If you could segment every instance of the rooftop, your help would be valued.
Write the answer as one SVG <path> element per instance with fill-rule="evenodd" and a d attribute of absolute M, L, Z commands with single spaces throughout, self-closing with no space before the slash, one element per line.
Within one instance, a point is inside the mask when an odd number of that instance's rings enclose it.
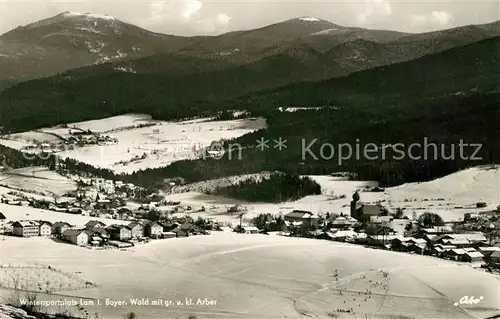
<path fill-rule="evenodd" d="M 80 235 L 82 232 L 85 233 L 86 233 L 85 230 L 81 229 L 69 229 L 65 231 L 64 231 L 63 235 L 65 236 L 69 236 L 71 237 Z"/>
<path fill-rule="evenodd" d="M 97 225 L 106 225 L 103 222 L 95 220 L 92 220 L 88 222 L 84 225 L 88 227 L 93 227 Z"/>

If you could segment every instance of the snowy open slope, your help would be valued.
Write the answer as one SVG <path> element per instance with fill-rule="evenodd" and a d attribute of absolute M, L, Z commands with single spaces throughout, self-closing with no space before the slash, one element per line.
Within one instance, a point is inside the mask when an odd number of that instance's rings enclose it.
<path fill-rule="evenodd" d="M 90 19 L 98 19 L 111 20 L 115 20 L 115 18 L 104 14 L 88 13 L 82 14 L 84 13 L 72 12 L 64 12 L 63 15 L 67 17 L 82 17 Z"/>
<path fill-rule="evenodd" d="M 308 176 L 323 186 L 321 195 L 308 196 L 293 202 L 288 202 L 276 204 L 270 203 L 251 203 L 239 200 L 230 199 L 219 196 L 207 195 L 203 192 L 212 190 L 219 186 L 226 186 L 250 178 L 260 178 L 268 176 L 269 172 L 264 172 L 260 174 L 253 174 L 229 177 L 201 182 L 181 187 L 174 189 L 174 193 L 167 196 L 167 199 L 173 201 L 180 201 L 184 205 L 188 205 L 192 206 L 194 211 L 198 210 L 201 206 L 205 207 L 206 212 L 200 212 L 192 213 L 193 216 L 210 217 L 221 221 L 233 223 L 239 222 L 239 217 L 235 214 L 226 214 L 227 210 L 232 206 L 236 204 L 240 204 L 246 206 L 247 212 L 243 220 L 247 223 L 254 217 L 262 213 L 269 213 L 275 215 L 282 213 L 285 214 L 294 209 L 306 210 L 316 213 L 339 213 L 349 214 L 349 203 L 351 196 L 356 190 L 361 189 L 370 188 L 376 186 L 377 182 L 353 181 L 349 181 L 329 176 Z M 373 200 L 379 200 L 379 194 L 370 198 Z M 340 196 L 345 195 L 345 198 L 339 199 L 333 199 Z M 180 193 L 175 193 L 182 190 L 186 192 Z M 368 193 L 372 195 L 376 193 Z"/>
<path fill-rule="evenodd" d="M 206 211 L 195 215 L 214 218 L 233 223 L 239 221 L 239 216 L 226 214 L 227 209 L 236 204 L 243 204 L 248 211 L 244 219 L 247 221 L 261 213 L 269 213 L 273 214 L 286 213 L 293 209 L 307 210 L 316 213 L 324 213 L 349 214 L 352 195 L 356 190 L 360 191 L 361 201 L 365 203 L 381 203 L 392 211 L 402 208 L 407 216 L 411 217 L 415 211 L 417 216 L 428 211 L 436 212 L 447 221 L 460 220 L 465 213 L 495 209 L 500 203 L 500 169 L 487 167 L 474 167 L 433 181 L 422 183 L 410 183 L 396 187 L 388 188 L 383 192 L 371 192 L 365 191 L 378 185 L 374 181 L 351 181 L 329 176 L 308 176 L 322 186 L 322 195 L 307 196 L 297 201 L 277 204 L 261 203 L 253 203 L 202 194 L 203 190 L 207 190 L 256 175 L 250 175 L 231 177 L 197 183 L 183 188 L 192 191 L 188 192 L 169 195 L 168 200 L 179 201 L 186 205 L 192 205 L 195 209 L 205 205 Z M 477 209 L 475 204 L 482 201 L 486 202 L 487 208 Z M 346 198 L 339 198 L 344 194 Z"/>
<path fill-rule="evenodd" d="M 51 264 L 64 271 L 73 273 L 81 272 L 80 276 L 99 285 L 96 289 L 62 292 L 76 296 L 124 301 L 128 304 L 115 307 L 102 305 L 88 308 L 91 313 L 98 312 L 101 318 L 119 318 L 129 311 L 135 312 L 139 318 L 187 318 L 190 314 L 201 318 L 234 318 L 257 319 L 292 318 L 331 318 L 328 313 L 335 314 L 334 318 L 478 318 L 500 312 L 500 281 L 486 273 L 434 258 L 364 248 L 325 241 L 260 235 L 245 235 L 230 233 L 217 233 L 209 236 L 154 241 L 149 244 L 135 247 L 128 251 L 95 251 L 38 238 L 29 239 L 17 238 L 6 240 L 0 243 L 6 257 L 3 262 L 26 262 Z M 162 299 L 183 302 L 167 306 L 131 306 L 130 298 Z M 453 306 L 465 295 L 483 298 L 480 304 Z M 186 298 L 195 300 L 206 298 L 217 301 L 216 305 L 185 305 Z M 42 300 L 62 298 L 54 295 L 39 295 Z M 339 314 L 338 310 L 352 309 L 354 315 Z"/>

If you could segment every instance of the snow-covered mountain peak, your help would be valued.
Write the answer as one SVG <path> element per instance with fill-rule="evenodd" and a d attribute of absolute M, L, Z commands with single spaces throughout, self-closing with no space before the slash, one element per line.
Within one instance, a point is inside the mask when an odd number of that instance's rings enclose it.
<path fill-rule="evenodd" d="M 117 19 L 106 14 L 86 13 L 82 13 L 66 11 L 67 12 L 62 13 L 62 16 L 67 17 L 78 17 L 92 19 L 115 20 Z"/>

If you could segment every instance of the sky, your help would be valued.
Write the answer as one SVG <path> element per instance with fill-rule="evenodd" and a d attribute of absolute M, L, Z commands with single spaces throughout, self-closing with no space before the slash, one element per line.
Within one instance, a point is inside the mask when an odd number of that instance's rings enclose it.
<path fill-rule="evenodd" d="M 298 17 L 313 17 L 330 21 L 336 24 L 376 29 L 385 29 L 417 33 L 450 28 L 463 25 L 487 23 L 500 20 L 500 5 L 498 0 L 443 0 L 439 1 L 427 0 L 342 0 L 302 1 L 292 0 L 221 0 L 217 1 L 209 0 L 85 0 L 75 1 L 45 0 L 0 0 L 0 35 L 18 26 L 23 25 L 67 11 L 85 13 L 106 14 L 155 32 L 187 36 L 198 35 L 213 35 L 236 30 L 252 29 Z"/>

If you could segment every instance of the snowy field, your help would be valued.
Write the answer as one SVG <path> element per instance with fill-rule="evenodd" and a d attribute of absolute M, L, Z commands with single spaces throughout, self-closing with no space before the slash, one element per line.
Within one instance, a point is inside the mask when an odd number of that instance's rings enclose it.
<path fill-rule="evenodd" d="M 187 318 L 190 314 L 201 318 L 241 318 L 245 319 L 306 318 L 480 318 L 500 313 L 500 281 L 487 273 L 434 258 L 371 249 L 326 241 L 259 235 L 245 235 L 230 233 L 215 233 L 209 236 L 154 241 L 149 244 L 126 250 L 95 251 L 70 245 L 59 244 L 44 238 L 13 238 L 0 242 L 2 253 L 2 263 L 38 263 L 52 265 L 67 273 L 77 274 L 82 280 L 97 283 L 97 288 L 55 292 L 58 294 L 39 294 L 38 300 L 66 299 L 70 296 L 88 298 L 95 301 L 94 306 L 88 306 L 89 313 L 99 313 L 101 318 L 120 318 L 129 311 L 135 312 L 139 318 Z M 151 301 L 159 299 L 173 301 L 167 306 L 131 306 L 131 297 Z M 464 296 L 483 297 L 477 305 L 453 305 Z M 105 304 L 105 298 L 126 303 L 115 307 Z M 213 305 L 195 305 L 199 298 L 215 301 Z M 2 298 L 8 298 L 13 294 L 11 290 L 0 290 Z M 191 307 L 185 303 L 186 298 L 196 302 Z M 98 307 L 96 298 L 102 302 Z M 350 310 L 350 314 L 342 312 Z"/>
<path fill-rule="evenodd" d="M 107 219 L 59 212 L 39 209 L 30 207 L 16 206 L 4 204 L 0 204 L 0 210 L 6 217 L 7 221 L 32 220 L 43 220 L 51 222 L 63 221 L 67 222 L 76 227 L 83 227 L 89 220 L 98 220 L 107 225 L 116 224 L 129 224 L 130 222 L 113 219 Z M 0 244 L 0 251 L 1 249 L 1 242 Z"/>
<path fill-rule="evenodd" d="M 237 204 L 243 205 L 248 210 L 243 220 L 246 224 L 254 217 L 262 213 L 285 214 L 294 209 L 307 210 L 317 214 L 322 213 L 349 214 L 352 195 L 356 190 L 360 191 L 361 201 L 367 203 L 381 203 L 391 211 L 395 212 L 400 207 L 410 219 L 414 213 L 418 216 L 427 211 L 436 212 L 447 221 L 461 220 L 465 213 L 496 209 L 500 202 L 500 168 L 477 167 L 458 172 L 430 182 L 405 184 L 397 187 L 388 188 L 383 192 L 369 192 L 365 190 L 378 186 L 376 182 L 364 181 L 349 181 L 341 178 L 328 176 L 309 176 L 322 186 L 322 195 L 307 196 L 296 201 L 277 204 L 267 203 L 250 203 L 238 200 L 203 194 L 204 191 L 250 178 L 267 176 L 269 173 L 245 175 L 207 181 L 174 188 L 174 193 L 166 196 L 167 201 L 180 201 L 183 206 L 192 206 L 192 217 L 210 217 L 220 221 L 232 223 L 240 222 L 237 214 L 227 214 L 228 209 Z M 76 188 L 73 181 L 42 168 L 27 168 L 0 173 L 0 185 L 13 188 L 0 187 L 0 195 L 13 190 L 26 189 L 25 194 L 33 197 L 53 200 L 52 194 L 61 195 Z M 479 209 L 475 208 L 477 202 L 485 202 L 488 206 Z M 197 212 L 203 206 L 206 212 Z M 162 211 L 170 207 L 160 207 Z M 46 193 L 45 197 L 39 193 Z"/>
<path fill-rule="evenodd" d="M 29 168 L 13 169 L 6 171 L 0 173 L 0 184 L 5 188 L 10 188 L 9 191 L 13 190 L 15 191 L 22 190 L 23 193 L 33 193 L 44 196 L 51 197 L 55 195 L 60 196 L 68 192 L 76 189 L 76 183 L 72 180 L 57 173 L 42 167 L 27 167 Z M 0 193 L 3 193 L 1 189 Z"/>
<path fill-rule="evenodd" d="M 265 127 L 265 119 L 252 120 L 248 119 L 225 121 L 214 121 L 210 119 L 201 119 L 182 122 L 169 122 L 155 121 L 146 115 L 122 115 L 109 118 L 78 123 L 67 124 L 68 128 L 59 127 L 43 129 L 36 132 L 29 132 L 10 135 L 0 139 L 0 143 L 13 148 L 20 149 L 36 142 L 41 143 L 48 143 L 62 141 L 58 137 L 66 138 L 70 136 L 69 131 L 77 129 L 88 130 L 118 139 L 118 143 L 109 145 L 91 145 L 57 153 L 64 158 L 69 157 L 99 167 L 111 169 L 118 173 L 131 173 L 138 170 L 166 166 L 173 162 L 181 160 L 199 158 L 202 152 L 206 148 L 214 141 L 235 138 Z"/>

